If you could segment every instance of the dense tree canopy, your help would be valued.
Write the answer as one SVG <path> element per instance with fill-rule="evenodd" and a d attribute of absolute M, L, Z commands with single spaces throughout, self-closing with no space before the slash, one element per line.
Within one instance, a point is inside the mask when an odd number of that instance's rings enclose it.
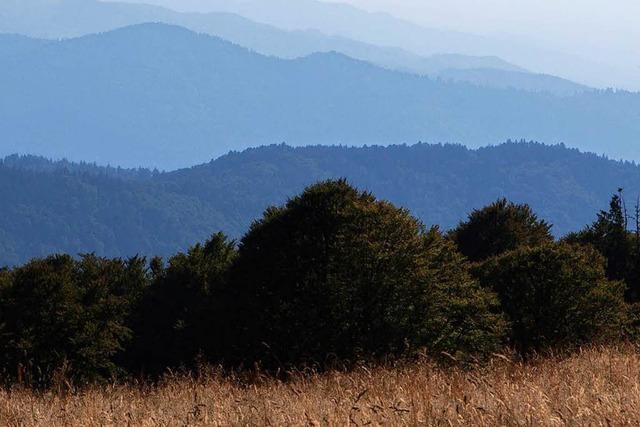
<path fill-rule="evenodd" d="M 503 198 L 481 209 L 473 211 L 466 222 L 462 222 L 457 228 L 450 233 L 451 238 L 455 241 L 461 253 L 472 261 L 481 261 L 486 259 L 523 246 L 534 246 L 554 241 L 550 232 L 551 226 L 539 218 L 528 205 L 511 203 Z"/>
<path fill-rule="evenodd" d="M 640 307 L 633 304 L 633 267 L 637 259 L 637 234 L 627 231 L 627 212 L 620 194 L 613 198 L 609 212 L 601 212 L 595 225 L 561 243 L 552 242 L 547 224 L 538 220 L 530 208 L 501 200 L 470 215 L 466 243 L 485 252 L 474 264 L 458 251 L 455 241 L 434 228 L 427 228 L 406 210 L 350 186 L 345 180 L 331 180 L 312 185 L 282 206 L 269 208 L 250 228 L 238 245 L 221 233 L 167 259 L 111 259 L 90 255 L 55 255 L 31 261 L 20 267 L 0 269 L 0 382 L 41 387 L 62 384 L 80 385 L 114 378 L 156 376 L 171 368 L 193 370 L 207 363 L 235 370 L 262 367 L 270 369 L 341 366 L 414 356 L 418 352 L 449 361 L 479 361 L 506 344 L 525 354 L 533 350 L 570 349 L 585 343 L 639 337 Z"/>
<path fill-rule="evenodd" d="M 151 261 L 153 277 L 151 285 L 136 313 L 134 327 L 137 333 L 127 355 L 130 364 L 136 369 L 141 369 L 149 373 L 158 373 L 169 367 L 176 367 L 194 362 L 198 357 L 223 353 L 223 349 L 219 348 L 223 343 L 225 331 L 230 325 L 224 324 L 228 317 L 224 296 L 229 268 L 236 255 L 234 243 L 230 241 L 222 234 L 218 233 L 202 245 L 198 244 L 185 253 L 178 254 L 170 258 L 166 267 L 159 258 Z"/>
<path fill-rule="evenodd" d="M 625 205 L 621 188 L 619 193 L 614 195 L 611 200 L 608 211 L 601 211 L 594 222 L 579 232 L 567 235 L 564 240 L 568 242 L 591 245 L 595 248 L 605 257 L 607 277 L 613 280 L 624 280 L 627 284 L 627 300 L 637 303 L 640 299 L 640 231 L 638 227 L 640 223 L 640 206 L 636 206 L 634 214 L 630 216 Z M 628 224 L 632 218 L 635 222 L 636 230 L 630 231 Z"/>
<path fill-rule="evenodd" d="M 110 260 L 88 255 L 77 261 L 68 256 L 53 256 L 40 260 L 35 260 L 10 272 L 0 273 L 0 358 L 0 368 L 6 376 L 34 385 L 48 385 L 58 375 L 82 382 L 111 377 L 118 374 L 119 369 L 114 360 L 131 337 L 132 331 L 128 326 L 131 310 L 144 292 L 147 281 L 144 260 L 137 258 L 126 260 Z"/>
<path fill-rule="evenodd" d="M 464 352 L 473 349 L 491 350 L 501 335 L 500 318 L 491 314 L 492 295 L 482 291 L 468 275 L 465 262 L 435 229 L 428 231 L 406 211 L 354 189 L 344 181 L 328 181 L 310 187 L 282 207 L 268 209 L 263 218 L 254 224 L 241 242 L 233 281 L 241 328 L 238 332 L 247 356 L 284 364 L 303 361 L 322 362 L 332 355 L 341 359 L 397 354 L 424 346 L 433 351 Z"/>
<path fill-rule="evenodd" d="M 608 281 L 605 276 L 604 260 L 593 248 L 552 243 L 533 247 L 522 247 L 491 259 L 476 267 L 476 274 L 483 286 L 493 290 L 498 294 L 503 309 L 511 323 L 511 342 L 523 351 L 538 350 L 556 346 L 567 346 L 619 336 L 625 321 L 624 287 L 622 283 Z"/>

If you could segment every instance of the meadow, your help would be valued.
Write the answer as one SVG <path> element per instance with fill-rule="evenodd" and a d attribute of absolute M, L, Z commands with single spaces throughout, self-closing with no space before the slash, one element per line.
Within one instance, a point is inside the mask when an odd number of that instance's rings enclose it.
<path fill-rule="evenodd" d="M 198 375 L 169 374 L 156 384 L 93 386 L 80 390 L 67 390 L 63 382 L 55 388 L 43 393 L 19 388 L 0 391 L 0 423 L 4 426 L 126 426 L 307 425 L 312 426 L 335 425 L 414 425 L 533 426 L 640 425 L 640 353 L 632 346 L 586 348 L 569 356 L 535 357 L 527 361 L 514 361 L 511 357 L 495 354 L 489 363 L 475 369 L 445 368 L 425 360 L 400 365 L 374 368 L 361 367 L 350 372 L 294 373 L 285 381 L 269 376 L 225 375 L 215 370 L 204 370 Z"/>

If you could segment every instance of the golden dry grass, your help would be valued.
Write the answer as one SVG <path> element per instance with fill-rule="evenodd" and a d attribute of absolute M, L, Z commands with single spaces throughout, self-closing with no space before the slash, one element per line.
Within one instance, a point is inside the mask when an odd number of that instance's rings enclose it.
<path fill-rule="evenodd" d="M 567 359 L 548 358 L 523 364 L 496 357 L 485 368 L 472 371 L 439 369 L 428 363 L 396 368 L 361 369 L 351 373 L 330 373 L 298 377 L 286 382 L 263 378 L 252 385 L 242 385 L 236 380 L 210 375 L 203 379 L 172 378 L 155 387 L 116 386 L 91 388 L 74 394 L 47 393 L 38 395 L 25 390 L 0 391 L 0 424 L 5 426 L 160 426 L 241 425 L 471 425 L 475 426 L 518 425 L 537 426 L 640 425 L 640 355 L 631 348 L 613 349 L 587 349 Z"/>

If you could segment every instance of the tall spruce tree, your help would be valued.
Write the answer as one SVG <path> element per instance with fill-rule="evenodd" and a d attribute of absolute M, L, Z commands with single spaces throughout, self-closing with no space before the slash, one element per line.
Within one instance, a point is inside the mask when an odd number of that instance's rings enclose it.
<path fill-rule="evenodd" d="M 628 217 L 625 206 L 622 189 L 616 194 L 612 195 L 608 210 L 599 212 L 595 221 L 580 232 L 569 234 L 563 240 L 569 243 L 575 243 L 593 245 L 606 259 L 606 276 L 612 280 L 624 280 L 627 286 L 627 301 L 636 302 L 640 299 L 640 277 L 639 272 L 640 254 L 638 250 L 637 234 L 628 230 Z"/>

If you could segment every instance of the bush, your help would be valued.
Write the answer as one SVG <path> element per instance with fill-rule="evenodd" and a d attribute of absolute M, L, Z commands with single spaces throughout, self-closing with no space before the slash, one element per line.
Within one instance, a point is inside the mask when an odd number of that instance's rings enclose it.
<path fill-rule="evenodd" d="M 201 356 L 210 357 L 221 352 L 219 348 L 225 340 L 223 336 L 227 325 L 221 326 L 228 318 L 221 293 L 226 286 L 228 270 L 236 255 L 234 243 L 229 241 L 222 233 L 215 235 L 203 245 L 197 244 L 186 253 L 181 253 L 170 258 L 166 267 L 162 265 L 158 258 L 151 262 L 154 275 L 153 283 L 137 311 L 135 325 L 136 337 L 129 350 L 127 357 L 130 368 L 152 374 L 161 374 L 166 368 L 189 367 Z"/>
<path fill-rule="evenodd" d="M 622 283 L 609 281 L 605 278 L 604 259 L 592 248 L 559 244 L 548 244 L 536 247 L 523 247 L 489 260 L 476 268 L 475 273 L 485 287 L 492 289 L 498 294 L 503 309 L 511 323 L 511 341 L 516 347 L 524 352 L 555 346 L 568 347 L 596 340 L 602 340 L 619 337 L 626 319 L 626 307 L 624 301 L 624 287 Z"/>
<path fill-rule="evenodd" d="M 459 248 L 460 252 L 473 262 L 481 261 L 522 246 L 534 246 L 554 241 L 550 231 L 551 226 L 538 218 L 528 205 L 510 203 L 505 199 L 501 199 L 479 210 L 473 210 L 466 222 L 463 222 L 449 235 Z"/>
<path fill-rule="evenodd" d="M 76 261 L 68 256 L 52 256 L 45 259 L 32 261 L 24 266 L 2 274 L 0 294 L 0 365 L 7 379 L 37 386 L 48 386 L 56 375 L 81 383 L 112 377 L 120 372 L 114 360 L 132 334 L 127 325 L 131 307 L 142 293 L 146 282 L 145 264 L 143 259 L 135 258 L 126 261 L 105 259 L 87 255 Z"/>
<path fill-rule="evenodd" d="M 232 299 L 237 315 L 236 344 L 232 355 L 274 366 L 325 362 L 329 359 L 349 360 L 403 354 L 425 346 L 435 353 L 445 351 L 455 354 L 481 353 L 493 350 L 498 343 L 502 332 L 500 316 L 493 314 L 491 308 L 495 301 L 490 293 L 482 290 L 468 274 L 466 262 L 437 230 L 426 231 L 421 223 L 404 210 L 352 188 L 344 181 L 327 181 L 310 187 L 282 207 L 268 209 L 261 220 L 255 222 L 240 243 L 238 263 L 234 266 Z"/>

